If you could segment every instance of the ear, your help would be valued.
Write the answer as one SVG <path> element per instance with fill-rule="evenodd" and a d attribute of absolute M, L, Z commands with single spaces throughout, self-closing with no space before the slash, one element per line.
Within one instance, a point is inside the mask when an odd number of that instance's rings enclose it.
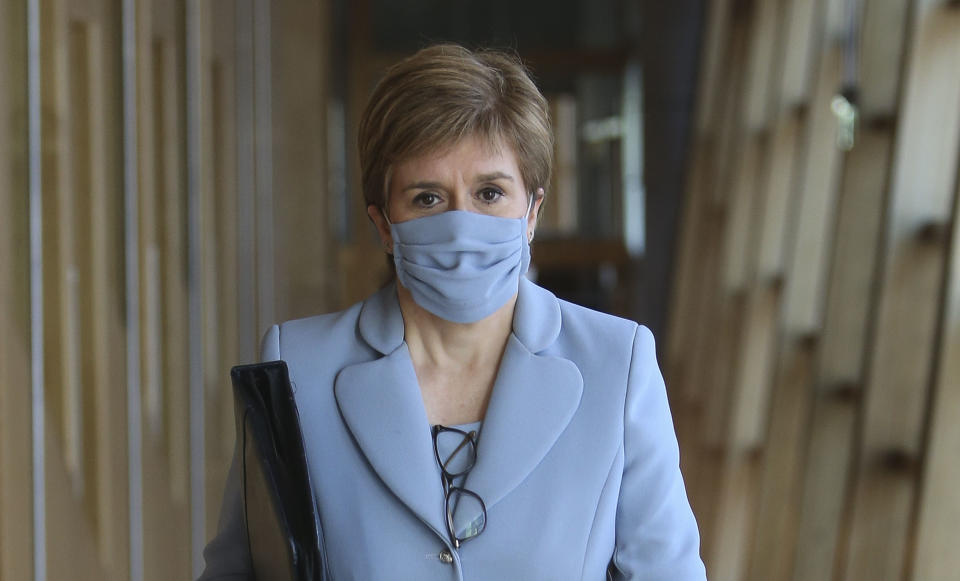
<path fill-rule="evenodd" d="M 539 210 L 545 196 L 544 188 L 538 188 L 534 195 L 534 199 L 528 219 L 527 233 L 528 237 L 528 241 L 532 241 L 539 215 Z"/>
<path fill-rule="evenodd" d="M 379 207 L 373 204 L 367 205 L 367 213 L 369 218 L 373 223 L 380 238 L 382 247 L 387 254 L 392 254 L 392 250 L 393 242 L 389 226 L 386 221 Z"/>

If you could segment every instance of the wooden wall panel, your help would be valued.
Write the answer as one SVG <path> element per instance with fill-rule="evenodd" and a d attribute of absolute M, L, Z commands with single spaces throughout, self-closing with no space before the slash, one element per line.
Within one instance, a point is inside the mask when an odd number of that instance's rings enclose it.
<path fill-rule="evenodd" d="M 955 3 L 921 0 L 846 2 L 841 0 L 741 4 L 722 16 L 710 2 L 710 37 L 725 38 L 720 55 L 745 47 L 746 77 L 723 55 L 706 60 L 700 79 L 719 79 L 711 100 L 701 95 L 687 195 L 667 365 L 668 384 L 681 396 L 675 408 L 690 496 L 701 525 L 703 549 L 711 579 L 817 580 L 948 579 L 957 566 L 941 535 L 954 542 L 948 530 L 960 501 L 948 484 L 956 448 L 955 427 L 945 424 L 954 381 L 951 297 L 947 267 L 950 224 L 957 204 L 960 79 L 956 74 L 960 28 Z M 837 149 L 838 120 L 829 106 L 844 82 L 855 84 L 859 120 L 852 152 Z M 859 43 L 849 44 L 851 17 L 859 20 Z M 724 166 L 728 180 L 710 179 L 716 163 Z M 773 12 L 780 14 L 779 34 L 769 35 Z M 761 87 L 759 69 L 773 70 Z"/>
<path fill-rule="evenodd" d="M 271 208 L 275 174 L 239 171 L 240 139 L 244 135 L 248 167 L 266 168 L 273 148 L 313 148 L 323 160 L 326 140 L 322 116 L 308 135 L 293 131 L 293 117 L 281 117 L 288 133 L 271 140 L 273 79 L 269 74 L 271 58 L 286 58 L 280 102 L 323 103 L 322 94 L 301 95 L 295 79 L 310 77 L 323 88 L 328 70 L 305 58 L 278 33 L 275 47 L 258 23 L 276 9 L 301 27 L 300 37 L 313 43 L 321 63 L 326 40 L 327 3 L 310 5 L 310 18 L 297 19 L 299 4 L 248 0 L 239 13 L 235 2 L 219 1 L 192 7 L 183 2 L 127 2 L 117 0 L 34 0 L 0 3 L 0 98 L 0 581 L 40 578 L 91 580 L 192 578 L 203 568 L 199 551 L 216 527 L 223 484 L 234 446 L 229 366 L 254 360 L 258 337 L 239 338 L 245 331 L 257 334 L 270 322 L 261 315 L 296 303 L 291 290 L 332 284 L 325 271 L 293 270 L 282 293 L 275 298 L 260 266 L 274 263 L 273 248 L 260 234 L 273 228 L 260 223 L 252 208 Z M 31 324 L 29 241 L 31 208 L 27 172 L 28 160 L 42 163 L 42 295 L 43 348 L 31 351 Z M 36 482 L 47 520 L 34 543 L 32 422 L 30 363 L 43 365 L 43 480 Z M 27 63 L 40 70 L 40 155 L 32 156 L 27 136 Z M 322 167 L 303 163 L 296 180 L 282 183 L 314 204 L 326 233 L 323 193 L 298 186 L 326 184 Z M 27 6 L 38 6 L 40 54 L 31 62 L 27 51 Z M 297 210 L 279 217 L 278 230 L 313 233 L 291 218 Z M 314 238 L 312 252 L 333 258 L 326 235 Z M 199 52 L 188 41 L 188 29 L 199 36 Z M 202 419 L 190 410 L 201 393 Z M 186 147 L 196 128 L 200 147 Z M 324 293 L 315 310 L 329 309 Z M 249 74 L 237 76 L 238 57 Z"/>
<path fill-rule="evenodd" d="M 27 112 L 26 3 L 0 2 L 0 78 L 6 79 L 0 86 L 0 580 L 29 579 L 33 573 L 33 504 L 30 478 L 32 437 L 31 432 L 29 282 L 29 258 L 27 150 Z"/>

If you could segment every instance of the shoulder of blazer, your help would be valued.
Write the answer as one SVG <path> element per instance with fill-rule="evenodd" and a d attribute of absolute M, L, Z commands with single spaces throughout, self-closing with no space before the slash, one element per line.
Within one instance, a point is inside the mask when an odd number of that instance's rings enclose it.
<path fill-rule="evenodd" d="M 615 356 L 625 351 L 629 354 L 637 337 L 638 329 L 646 329 L 634 321 L 590 309 L 558 298 L 562 320 L 561 332 L 558 342 L 571 348 L 582 349 L 600 356 Z"/>
<path fill-rule="evenodd" d="M 317 315 L 286 321 L 272 327 L 265 335 L 261 351 L 265 357 L 269 354 L 274 359 L 292 360 L 306 354 L 305 351 L 318 352 L 327 352 L 331 346 L 336 346 L 338 350 L 348 345 L 355 346 L 357 334 L 357 321 L 364 302 L 359 302 L 342 311 Z"/>

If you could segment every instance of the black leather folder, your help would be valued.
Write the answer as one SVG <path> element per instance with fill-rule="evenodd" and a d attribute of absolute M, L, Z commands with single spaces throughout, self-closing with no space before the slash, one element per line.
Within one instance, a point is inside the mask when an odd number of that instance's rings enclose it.
<path fill-rule="evenodd" d="M 244 515 L 253 570 L 257 581 L 320 581 L 325 579 L 322 534 L 308 470 L 300 424 L 286 365 L 283 360 L 235 367 L 231 371 L 234 394 L 238 455 L 241 460 L 242 493 L 244 501 Z"/>

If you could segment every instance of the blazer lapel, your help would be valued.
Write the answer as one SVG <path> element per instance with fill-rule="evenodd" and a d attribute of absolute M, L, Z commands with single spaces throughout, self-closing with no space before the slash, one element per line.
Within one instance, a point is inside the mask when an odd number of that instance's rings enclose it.
<path fill-rule="evenodd" d="M 343 419 L 369 464 L 394 495 L 440 536 L 446 538 L 443 508 L 443 494 L 440 472 L 434 456 L 430 429 L 414 368 L 406 345 L 403 341 L 402 317 L 391 285 L 370 298 L 360 313 L 360 333 L 370 345 L 382 352 L 393 347 L 384 357 L 347 367 L 338 374 L 334 387 L 335 397 Z"/>
<path fill-rule="evenodd" d="M 531 348 L 541 350 L 553 343 L 560 329 L 558 300 L 550 293 L 524 280 L 520 290 L 514 324 L 514 332 L 510 335 L 500 366 L 479 438 L 476 463 L 467 478 L 465 487 L 477 493 L 489 509 L 522 483 L 548 453 L 571 420 L 580 403 L 583 387 L 582 377 L 576 365 L 567 359 L 535 353 Z M 456 514 L 456 523 L 471 523 L 479 514 Z"/>

